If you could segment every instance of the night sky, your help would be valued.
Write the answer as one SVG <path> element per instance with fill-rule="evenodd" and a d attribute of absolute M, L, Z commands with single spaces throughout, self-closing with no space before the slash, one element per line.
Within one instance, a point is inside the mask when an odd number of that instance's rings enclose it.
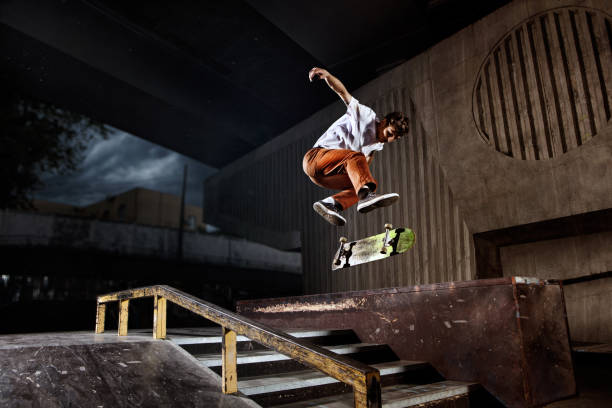
<path fill-rule="evenodd" d="M 34 193 L 34 198 L 44 200 L 79 206 L 87 205 L 101 200 L 110 195 L 115 195 L 137 187 L 141 187 L 177 195 L 181 193 L 184 164 L 188 164 L 188 173 L 186 203 L 203 207 L 203 180 L 215 173 L 215 169 L 187 157 L 124 132 L 113 129 L 106 140 L 100 137 L 95 138 L 84 153 L 82 162 L 78 169 L 69 175 L 57 175 L 49 174 L 42 176 L 46 187 Z"/>

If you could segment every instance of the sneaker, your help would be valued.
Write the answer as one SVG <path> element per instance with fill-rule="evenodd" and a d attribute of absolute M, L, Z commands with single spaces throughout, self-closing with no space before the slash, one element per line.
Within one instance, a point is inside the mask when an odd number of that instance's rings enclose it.
<path fill-rule="evenodd" d="M 339 210 L 337 206 L 333 204 L 320 201 L 318 201 L 313 204 L 313 209 L 327 221 L 331 224 L 339 226 L 345 225 L 346 219 L 339 214 Z"/>
<path fill-rule="evenodd" d="M 382 207 L 388 206 L 392 204 L 399 199 L 399 195 L 396 193 L 391 193 L 378 195 L 373 192 L 369 192 L 366 196 L 359 201 L 357 208 L 358 212 L 362 213 L 366 213 L 371 211 L 377 208 Z"/>

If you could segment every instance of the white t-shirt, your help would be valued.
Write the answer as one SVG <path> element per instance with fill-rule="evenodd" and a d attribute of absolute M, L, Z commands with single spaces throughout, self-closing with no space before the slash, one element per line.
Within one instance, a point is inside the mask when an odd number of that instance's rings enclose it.
<path fill-rule="evenodd" d="M 380 151 L 385 146 L 376 139 L 376 115 L 374 111 L 368 107 L 359 103 L 357 99 L 352 97 L 345 114 L 333 123 L 328 129 L 317 141 L 314 146 L 329 149 L 347 149 L 363 153 L 367 157 L 374 151 Z"/>

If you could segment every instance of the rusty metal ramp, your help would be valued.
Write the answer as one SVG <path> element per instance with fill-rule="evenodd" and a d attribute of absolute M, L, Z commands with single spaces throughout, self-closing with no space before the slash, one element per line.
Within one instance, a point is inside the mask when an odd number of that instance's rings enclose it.
<path fill-rule="evenodd" d="M 526 277 L 508 277 L 473 281 L 451 282 L 403 287 L 269 299 L 260 299 L 238 302 L 237 309 L 241 315 L 277 329 L 301 327 L 322 330 L 330 328 L 352 329 L 361 342 L 387 345 L 401 360 L 427 361 L 444 379 L 480 384 L 501 403 L 511 408 L 524 408 L 541 405 L 573 396 L 576 392 L 576 388 L 562 286 L 559 282 Z"/>
<path fill-rule="evenodd" d="M 140 336 L 119 337 L 114 334 L 95 334 L 87 332 L 13 335 L 0 336 L 0 407 L 40 406 L 49 407 L 136 407 L 169 406 L 192 407 L 259 407 L 247 397 L 221 394 L 220 378 L 178 346 L 169 341 L 158 341 Z"/>

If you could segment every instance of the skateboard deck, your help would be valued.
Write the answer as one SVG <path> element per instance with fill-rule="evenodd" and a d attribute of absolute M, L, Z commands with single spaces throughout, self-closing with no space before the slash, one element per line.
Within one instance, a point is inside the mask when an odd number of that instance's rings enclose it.
<path fill-rule="evenodd" d="M 387 258 L 407 251 L 414 245 L 415 235 L 411 229 L 407 228 L 395 228 L 394 230 L 390 224 L 385 225 L 386 232 L 359 240 L 350 242 L 343 236 L 340 240 L 340 246 L 334 256 L 332 263 L 332 270 L 335 270 Z"/>

